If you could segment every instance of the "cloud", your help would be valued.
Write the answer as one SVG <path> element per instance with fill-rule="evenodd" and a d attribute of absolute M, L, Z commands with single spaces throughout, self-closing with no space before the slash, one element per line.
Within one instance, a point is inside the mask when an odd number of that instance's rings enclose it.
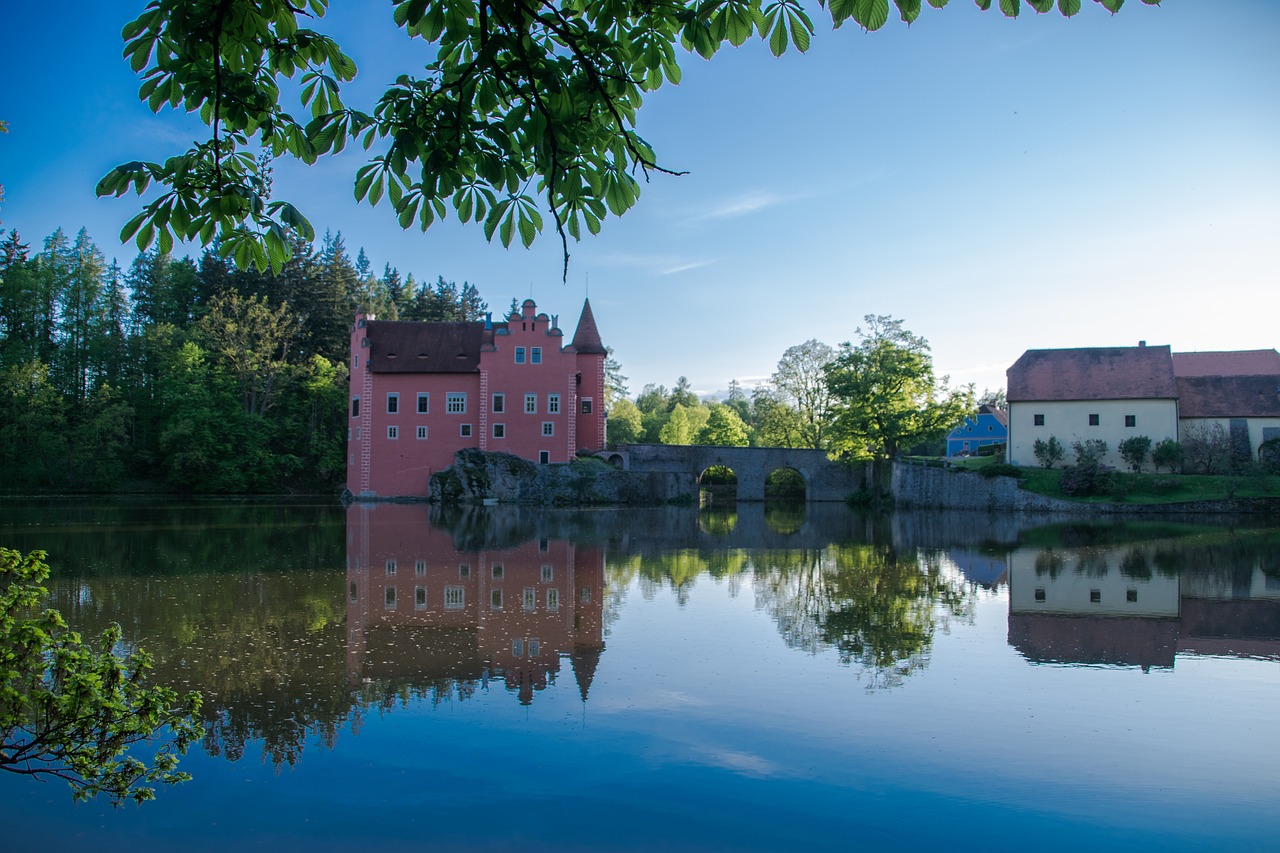
<path fill-rule="evenodd" d="M 678 262 L 674 265 L 665 268 L 661 268 L 657 271 L 659 275 L 671 275 L 704 267 L 709 266 L 717 262 L 713 259 L 707 260 L 682 262 Z"/>
<path fill-rule="evenodd" d="M 756 192 L 738 196 L 724 201 L 702 212 L 689 217 L 691 221 L 701 221 L 734 218 L 755 213 L 776 205 L 786 203 L 795 199 L 767 192 Z"/>
<path fill-rule="evenodd" d="M 616 712 L 657 711 L 671 711 L 706 706 L 710 704 L 707 700 L 679 691 L 659 690 L 645 693 L 642 697 L 633 698 L 625 703 L 592 702 L 597 712 L 603 713 Z"/>
<path fill-rule="evenodd" d="M 779 774 L 780 768 L 774 763 L 760 756 L 750 753 L 724 749 L 698 747 L 693 750 L 695 760 L 743 775 L 757 778 L 775 776 Z"/>

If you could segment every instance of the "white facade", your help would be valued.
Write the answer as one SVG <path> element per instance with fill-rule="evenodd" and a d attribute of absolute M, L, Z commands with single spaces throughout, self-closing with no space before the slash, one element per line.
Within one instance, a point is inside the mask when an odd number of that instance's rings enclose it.
<path fill-rule="evenodd" d="M 1280 429 L 1280 418 L 1261 418 L 1246 418 L 1251 455 L 1255 462 L 1258 457 L 1259 448 L 1265 439 L 1264 430 Z M 1179 438 L 1180 442 L 1189 427 L 1198 426 L 1210 429 L 1215 425 L 1220 425 L 1229 436 L 1232 418 L 1222 417 L 1215 418 L 1184 418 L 1180 420 L 1179 425 L 1181 432 Z"/>
<path fill-rule="evenodd" d="M 1074 464 L 1073 442 L 1100 439 L 1108 444 L 1108 452 L 1102 461 L 1121 470 L 1126 466 L 1118 451 L 1120 442 L 1137 435 L 1151 438 L 1152 448 L 1162 440 L 1178 438 L 1177 403 L 1171 399 L 1134 399 L 1125 400 L 1064 401 L 1060 402 L 1011 402 L 1009 406 L 1008 461 L 1014 465 L 1039 466 L 1033 450 L 1036 440 L 1048 441 L 1051 436 L 1055 436 L 1064 449 L 1063 466 Z"/>

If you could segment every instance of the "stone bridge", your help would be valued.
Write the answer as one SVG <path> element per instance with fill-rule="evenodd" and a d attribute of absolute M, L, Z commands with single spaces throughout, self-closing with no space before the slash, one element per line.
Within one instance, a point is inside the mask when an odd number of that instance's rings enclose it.
<path fill-rule="evenodd" d="M 703 473 L 712 466 L 722 466 L 731 469 L 737 477 L 737 500 L 742 501 L 764 501 L 766 478 L 779 469 L 791 469 L 803 476 L 806 501 L 845 501 L 851 495 L 864 489 L 866 482 L 865 466 L 832 462 L 824 451 L 804 449 L 631 444 L 619 446 L 616 450 L 597 453 L 599 457 L 624 470 L 661 473 L 688 480 L 680 484 L 695 494 Z"/>

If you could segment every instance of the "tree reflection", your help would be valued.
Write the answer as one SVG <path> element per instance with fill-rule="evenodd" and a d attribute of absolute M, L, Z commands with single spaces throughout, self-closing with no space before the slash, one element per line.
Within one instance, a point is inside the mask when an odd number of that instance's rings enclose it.
<path fill-rule="evenodd" d="M 938 554 L 899 554 L 888 546 L 869 544 L 842 544 L 815 551 L 788 551 L 757 555 L 755 582 L 757 604 L 775 619 L 786 644 L 815 654 L 834 648 L 842 663 L 857 667 L 871 689 L 899 686 L 908 675 L 927 666 L 934 634 L 956 617 L 971 619 L 975 594 L 960 579 L 944 576 Z"/>

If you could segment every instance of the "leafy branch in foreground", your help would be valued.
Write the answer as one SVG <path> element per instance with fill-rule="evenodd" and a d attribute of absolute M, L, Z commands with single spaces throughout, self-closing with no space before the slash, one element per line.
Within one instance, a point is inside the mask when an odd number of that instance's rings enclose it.
<path fill-rule="evenodd" d="M 129 799 L 139 803 L 154 797 L 153 783 L 173 784 L 190 778 L 176 769 L 180 755 L 203 734 L 197 717 L 202 697 L 194 692 L 179 700 L 174 690 L 145 684 L 151 660 L 140 648 L 122 656 L 115 651 L 121 640 L 120 625 L 113 625 L 93 644 L 85 643 L 56 610 L 39 608 L 48 591 L 41 585 L 50 575 L 42 550 L 24 554 L 0 547 L 0 748 L 0 770 L 41 778 L 57 778 L 68 782 L 77 801 L 103 794 L 116 804 Z M 157 748 L 149 764 L 134 754 L 144 743 Z"/>
<path fill-rule="evenodd" d="M 138 95 L 156 112 L 166 106 L 199 113 L 212 137 L 161 163 L 133 162 L 117 166 L 98 183 L 98 196 L 146 193 L 154 182 L 162 192 L 123 228 L 121 238 L 168 252 L 176 239 L 214 243 L 240 265 L 279 270 L 290 255 L 289 230 L 312 240 L 313 226 L 293 204 L 271 200 L 269 160 L 287 155 L 312 165 L 321 155 L 339 153 L 353 139 L 375 154 L 355 176 L 355 198 L 375 205 L 387 197 L 402 228 L 427 228 L 450 215 L 482 225 L 486 239 L 529 246 L 544 227 L 543 210 L 549 211 L 568 263 L 568 238 L 597 233 L 607 215 L 620 216 L 636 203 L 640 190 L 636 174 L 677 173 L 659 165 L 654 150 L 634 129 L 645 93 L 682 79 L 676 47 L 710 60 L 725 44 L 739 46 L 754 36 L 766 42 L 774 55 L 809 49 L 815 26 L 799 0 L 405 0 L 393 3 L 394 26 L 435 49 L 422 77 L 400 74 L 370 112 L 351 108 L 342 99 L 341 86 L 354 78 L 357 66 L 334 39 L 302 25 L 328 11 L 328 0 L 151 0 L 143 14 L 124 28 L 125 57 L 144 80 Z M 848 20 L 871 32 L 889 21 L 890 0 L 819 0 L 837 29 Z M 950 0 L 893 0 L 903 23 L 914 23 L 925 4 L 941 9 Z M 1058 11 L 1068 18 L 1080 12 L 1083 0 L 1056 0 Z M 286 110 L 282 90 L 296 91 L 303 119 Z M 998 0 L 1007 17 L 1018 17 L 1022 0 Z M 1055 0 L 1025 0 L 1035 12 L 1050 12 Z M 1125 0 L 1093 0 L 1114 14 Z M 974 0 L 985 11 L 993 0 Z"/>

